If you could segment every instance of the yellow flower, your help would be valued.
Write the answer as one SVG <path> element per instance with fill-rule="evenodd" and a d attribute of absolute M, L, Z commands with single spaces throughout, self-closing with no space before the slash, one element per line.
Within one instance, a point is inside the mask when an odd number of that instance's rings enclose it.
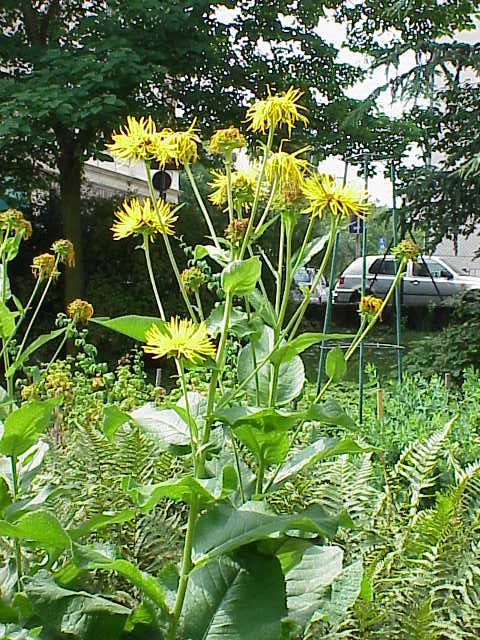
<path fill-rule="evenodd" d="M 56 260 L 55 256 L 49 253 L 45 253 L 35 257 L 34 256 L 31 267 L 33 275 L 38 279 L 42 280 L 45 278 L 55 278 L 60 274 L 56 268 Z"/>
<path fill-rule="evenodd" d="M 367 295 L 361 297 L 359 304 L 359 313 L 366 316 L 371 319 L 379 312 L 383 302 L 383 300 L 375 296 L 371 295 Z"/>
<path fill-rule="evenodd" d="M 278 95 L 272 95 L 269 87 L 267 87 L 268 95 L 266 99 L 257 101 L 247 109 L 246 122 L 250 121 L 249 129 L 256 131 L 267 132 L 271 128 L 276 129 L 279 125 L 286 124 L 290 135 L 292 129 L 298 120 L 308 125 L 308 118 L 300 112 L 306 108 L 297 104 L 298 99 L 304 94 L 299 90 L 292 87 Z"/>
<path fill-rule="evenodd" d="M 59 262 L 65 263 L 67 266 L 72 267 L 75 265 L 75 252 L 73 243 L 67 239 L 59 239 L 52 244 L 51 249 L 55 255 L 57 255 L 59 259 Z"/>
<path fill-rule="evenodd" d="M 196 133 L 195 120 L 186 131 L 174 131 L 170 129 L 163 129 L 154 136 L 152 148 L 152 152 L 153 156 L 159 163 L 163 167 L 167 164 L 171 163 L 177 166 L 184 164 L 190 164 L 194 162 L 198 159 L 198 145 L 201 141 Z"/>
<path fill-rule="evenodd" d="M 411 260 L 415 261 L 417 259 L 421 252 L 420 248 L 414 242 L 407 240 L 403 240 L 397 244 L 397 246 L 392 249 L 392 254 L 399 260 L 404 259 L 408 261 Z"/>
<path fill-rule="evenodd" d="M 255 167 L 249 168 L 251 169 L 234 171 L 231 174 L 231 185 L 233 202 L 235 210 L 248 210 L 251 206 L 254 199 L 258 175 L 257 171 Z M 220 207 L 224 207 L 225 212 L 228 208 L 228 203 L 227 180 L 226 174 L 213 170 L 212 173 L 213 180 L 209 184 L 214 190 L 208 196 L 210 201 L 215 205 Z"/>
<path fill-rule="evenodd" d="M 367 194 L 365 190 L 352 185 L 346 185 L 329 175 L 321 174 L 306 177 L 302 191 L 309 202 L 309 206 L 304 212 L 321 217 L 326 209 L 330 210 L 331 215 L 341 217 L 348 217 L 354 215 L 363 218 L 368 211 L 371 205 L 367 202 Z"/>
<path fill-rule="evenodd" d="M 82 324 L 86 324 L 93 315 L 94 310 L 92 305 L 86 301 L 78 298 L 68 304 L 67 309 L 67 315 L 74 321 Z"/>
<path fill-rule="evenodd" d="M 232 150 L 242 148 L 246 146 L 246 140 L 245 138 L 236 127 L 230 126 L 229 128 L 217 130 L 210 139 L 209 147 L 209 151 L 214 154 L 219 154 L 231 152 Z"/>
<path fill-rule="evenodd" d="M 296 193 L 300 191 L 303 184 L 304 177 L 303 173 L 308 166 L 308 161 L 297 157 L 300 154 L 308 150 L 310 147 L 304 147 L 291 154 L 281 150 L 271 154 L 267 161 L 265 169 L 265 174 L 268 181 L 272 184 L 276 178 L 277 184 L 281 194 Z"/>
<path fill-rule="evenodd" d="M 174 317 L 160 329 L 157 325 L 153 324 L 145 335 L 147 345 L 143 347 L 145 352 L 156 358 L 167 356 L 174 357 L 192 364 L 198 364 L 208 357 L 215 358 L 215 346 L 208 336 L 206 325 L 203 321 L 198 325 L 187 319 L 181 319 Z"/>
<path fill-rule="evenodd" d="M 117 218 L 111 228 L 114 233 L 114 240 L 126 238 L 134 234 L 143 234 L 152 235 L 159 233 L 173 235 L 174 231 L 174 224 L 178 217 L 174 215 L 169 203 L 164 201 L 157 201 L 157 211 L 149 198 L 140 203 L 139 198 L 134 198 L 129 201 L 125 200 L 123 203 L 123 207 L 115 212 Z"/>
<path fill-rule="evenodd" d="M 117 132 L 112 133 L 113 143 L 106 145 L 113 156 L 127 160 L 147 160 L 152 158 L 152 144 L 156 131 L 156 126 L 151 117 L 138 119 L 132 116 L 128 116 L 126 125 Z"/>

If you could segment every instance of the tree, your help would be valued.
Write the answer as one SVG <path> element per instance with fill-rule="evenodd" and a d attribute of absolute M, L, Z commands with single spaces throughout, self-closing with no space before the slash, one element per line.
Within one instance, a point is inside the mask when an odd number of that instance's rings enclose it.
<path fill-rule="evenodd" d="M 247 101 L 254 95 L 263 95 L 268 82 L 278 90 L 293 84 L 307 90 L 305 99 L 311 113 L 311 127 L 299 132 L 299 141 L 311 141 L 316 156 L 372 144 L 371 130 L 378 126 L 370 114 L 369 135 L 365 141 L 359 121 L 341 129 L 356 104 L 343 96 L 343 90 L 361 74 L 354 67 L 336 63 L 337 51 L 314 30 L 328 3 L 293 3 L 281 0 L 265 3 L 227 0 L 219 9 L 218 3 L 201 0 L 187 0 L 181 3 L 158 0 L 41 0 L 4 0 L 0 9 L 0 148 L 3 160 L 0 177 L 14 179 L 27 194 L 37 187 L 58 182 L 63 231 L 76 245 L 77 266 L 67 279 L 66 294 L 68 300 L 82 292 L 84 276 L 80 206 L 83 162 L 89 157 L 101 154 L 108 134 L 130 113 L 136 115 L 151 113 L 162 126 L 175 123 L 175 106 L 183 108 L 185 122 L 195 116 L 206 131 L 238 119 Z M 373 136 L 375 144 L 384 144 L 384 135 Z"/>

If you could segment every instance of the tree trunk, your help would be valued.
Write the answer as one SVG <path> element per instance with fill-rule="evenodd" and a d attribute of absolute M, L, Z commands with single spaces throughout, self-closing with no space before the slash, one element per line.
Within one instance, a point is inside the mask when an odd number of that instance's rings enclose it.
<path fill-rule="evenodd" d="M 65 274 L 65 299 L 66 303 L 84 295 L 84 268 L 82 238 L 81 203 L 82 162 L 77 152 L 75 142 L 71 140 L 67 141 L 63 140 L 60 145 L 59 169 L 60 173 L 60 204 L 63 232 L 64 237 L 73 243 L 76 255 L 75 267 L 66 267 Z"/>

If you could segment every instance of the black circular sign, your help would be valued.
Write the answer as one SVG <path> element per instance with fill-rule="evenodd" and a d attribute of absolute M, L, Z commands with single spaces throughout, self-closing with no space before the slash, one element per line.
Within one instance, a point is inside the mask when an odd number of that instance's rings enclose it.
<path fill-rule="evenodd" d="M 155 189 L 160 192 L 163 193 L 167 191 L 171 185 L 172 181 L 170 174 L 165 171 L 157 171 L 152 177 L 152 182 Z"/>

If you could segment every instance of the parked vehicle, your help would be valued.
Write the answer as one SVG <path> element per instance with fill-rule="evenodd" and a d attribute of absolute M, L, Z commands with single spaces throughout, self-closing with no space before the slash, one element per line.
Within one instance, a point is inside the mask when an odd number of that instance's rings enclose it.
<path fill-rule="evenodd" d="M 459 273 L 443 260 L 434 256 L 428 257 L 421 256 L 416 263 L 409 262 L 400 286 L 402 294 L 402 305 L 408 307 L 419 306 L 426 306 L 431 303 L 438 303 L 448 299 L 462 290 L 480 289 L 480 277 L 467 276 Z M 384 298 L 392 283 L 395 275 L 395 259 L 393 255 L 366 256 L 366 293 Z M 333 293 L 333 303 L 339 305 L 356 304 L 360 298 L 362 286 L 362 276 L 363 260 L 361 256 L 351 263 L 340 276 Z"/>
<path fill-rule="evenodd" d="M 291 299 L 295 302 L 300 302 L 305 297 L 302 289 L 311 287 L 317 272 L 316 268 L 302 267 L 294 273 L 294 281 L 290 295 Z M 320 281 L 310 299 L 310 304 L 326 304 L 328 296 L 328 288 L 326 279 L 322 276 Z"/>

